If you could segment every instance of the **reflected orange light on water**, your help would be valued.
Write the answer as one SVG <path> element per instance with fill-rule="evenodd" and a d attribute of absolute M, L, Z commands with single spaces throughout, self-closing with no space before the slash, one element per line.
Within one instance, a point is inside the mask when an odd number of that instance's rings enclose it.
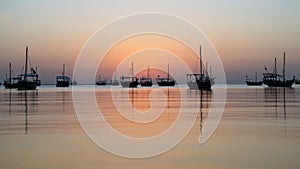
<path fill-rule="evenodd" d="M 160 91 L 165 96 L 161 98 L 159 97 L 151 98 L 154 100 L 150 100 L 150 96 L 153 91 L 157 89 L 144 88 L 146 89 L 134 90 L 124 90 L 121 95 L 117 98 L 113 98 L 111 91 L 107 90 L 105 94 L 101 92 L 101 97 L 97 92 L 96 94 L 98 105 L 101 112 L 104 117 L 109 125 L 119 132 L 123 134 L 131 137 L 144 138 L 158 135 L 169 128 L 173 124 L 177 117 L 180 109 L 181 103 L 180 91 L 176 88 L 172 89 L 160 89 Z M 148 123 L 144 123 L 134 122 L 137 113 L 152 113 L 146 111 L 154 108 L 150 106 L 152 101 L 161 103 L 166 102 L 165 107 L 162 107 L 163 111 L 156 119 Z M 123 103 L 127 96 L 132 107 L 126 110 L 131 112 L 129 119 L 125 117 L 119 112 L 114 103 L 115 99 L 117 99 Z M 122 107 L 122 110 L 126 109 L 126 107 Z M 157 107 L 157 111 L 159 111 Z"/>

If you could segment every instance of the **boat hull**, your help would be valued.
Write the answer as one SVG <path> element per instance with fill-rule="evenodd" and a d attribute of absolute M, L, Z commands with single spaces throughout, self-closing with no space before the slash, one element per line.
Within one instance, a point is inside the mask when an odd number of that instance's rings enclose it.
<path fill-rule="evenodd" d="M 190 89 L 194 90 L 198 90 L 198 86 L 196 82 L 187 82 L 187 84 L 189 88 Z"/>
<path fill-rule="evenodd" d="M 293 86 L 295 80 L 286 80 L 288 81 L 283 82 L 285 81 L 264 81 L 264 84 L 268 86 L 269 87 L 292 87 L 292 84 Z"/>
<path fill-rule="evenodd" d="M 4 82 L 3 84 L 6 90 L 7 89 L 14 89 L 18 88 L 18 83 L 10 83 Z"/>
<path fill-rule="evenodd" d="M 104 86 L 108 83 L 104 82 L 96 82 L 96 85 L 99 86 Z"/>
<path fill-rule="evenodd" d="M 198 81 L 196 82 L 189 82 L 187 83 L 190 89 L 193 90 L 211 90 L 211 83 L 209 82 L 202 82 Z"/>
<path fill-rule="evenodd" d="M 114 81 L 112 82 L 108 85 L 115 86 L 119 86 L 120 85 L 118 81 Z"/>
<path fill-rule="evenodd" d="M 150 87 L 154 84 L 150 81 L 146 82 L 141 82 L 140 85 L 144 87 Z"/>
<path fill-rule="evenodd" d="M 210 80 L 204 81 L 196 80 L 197 85 L 199 90 L 211 90 L 211 84 Z"/>
<path fill-rule="evenodd" d="M 135 81 L 131 82 L 126 82 L 128 81 L 124 82 L 121 82 L 122 87 L 127 88 L 136 88 L 139 84 L 139 83 Z"/>
<path fill-rule="evenodd" d="M 58 82 L 56 83 L 56 87 L 69 87 L 70 84 L 69 81 L 65 81 L 63 82 Z"/>
<path fill-rule="evenodd" d="M 26 81 L 19 81 L 17 85 L 17 89 L 20 90 L 36 90 L 36 89 L 38 85 L 36 82 Z"/>
<path fill-rule="evenodd" d="M 158 82 L 156 83 L 160 86 L 174 86 L 175 85 L 175 81 L 171 81 L 169 82 Z"/>
<path fill-rule="evenodd" d="M 264 83 L 262 81 L 258 82 L 254 82 L 246 81 L 246 84 L 249 86 L 260 86 Z"/>

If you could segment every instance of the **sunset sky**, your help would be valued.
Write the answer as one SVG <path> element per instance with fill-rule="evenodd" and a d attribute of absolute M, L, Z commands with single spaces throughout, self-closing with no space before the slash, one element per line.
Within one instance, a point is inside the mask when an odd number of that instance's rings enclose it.
<path fill-rule="evenodd" d="M 192 0 L 188 1 L 176 0 L 153 0 L 149 1 L 133 0 L 108 0 L 104 1 L 54 0 L 35 1 L 31 0 L 0 1 L 0 81 L 3 81 L 8 70 L 8 63 L 12 62 L 14 74 L 20 73 L 24 58 L 25 46 L 28 45 L 32 66 L 38 66 L 38 71 L 43 83 L 54 83 L 56 75 L 61 74 L 62 64 L 66 63 L 67 74 L 71 76 L 77 58 L 81 49 L 89 38 L 100 28 L 112 21 L 125 16 L 145 12 L 160 12 L 177 16 L 183 18 L 203 31 L 215 47 L 223 63 L 228 83 L 244 83 L 245 75 L 254 76 L 254 72 L 263 73 L 265 64 L 271 71 L 275 55 L 279 63 L 279 71 L 281 68 L 283 51 L 287 51 L 287 78 L 294 76 L 300 78 L 300 9 L 300 1 L 296 0 L 285 1 L 281 0 L 251 0 L 246 1 L 232 0 L 216 0 L 212 1 Z M 136 53 L 134 57 L 125 62 L 129 70 L 131 61 L 135 61 L 136 66 L 140 65 L 139 69 L 145 69 L 149 63 L 164 70 L 169 61 L 174 74 L 181 74 L 185 80 L 185 69 L 180 69 L 179 63 L 168 59 L 169 52 L 155 50 L 150 54 L 146 51 Z M 118 75 L 127 74 L 124 69 L 118 70 Z M 161 55 L 165 55 L 166 60 L 156 59 Z M 104 77 L 107 70 L 103 70 Z M 168 29 L 177 29 L 171 27 Z M 157 55 L 151 58 L 153 54 Z"/>

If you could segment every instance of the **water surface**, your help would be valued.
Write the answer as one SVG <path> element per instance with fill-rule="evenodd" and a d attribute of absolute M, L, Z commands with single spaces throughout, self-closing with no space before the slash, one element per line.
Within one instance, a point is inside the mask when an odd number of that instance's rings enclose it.
<path fill-rule="evenodd" d="M 191 107 L 184 107 L 185 111 L 197 109 L 197 119 L 191 131 L 185 139 L 173 149 L 161 155 L 144 159 L 132 159 L 120 157 L 109 153 L 97 146 L 85 133 L 79 123 L 74 109 L 71 88 L 56 88 L 50 85 L 41 87 L 35 91 L 0 90 L 0 160 L 1 168 L 107 168 L 210 168 L 214 169 L 227 168 L 299 168 L 300 144 L 300 87 L 280 89 L 259 87 L 247 87 L 239 85 L 229 86 L 227 90 L 227 96 L 226 105 L 221 122 L 212 137 L 204 144 L 198 144 L 199 136 L 209 112 L 213 92 L 218 92 L 222 87 L 214 87 L 212 92 L 202 92 L 186 89 L 182 98 L 178 88 L 148 88 L 129 90 L 115 87 L 116 100 L 111 99 L 110 87 L 96 87 L 95 92 L 98 104 L 106 118 L 115 129 L 124 134 L 135 137 L 144 137 L 153 136 L 170 127 L 176 118 L 182 101 L 188 102 Z M 122 103 L 129 100 L 135 110 L 144 111 L 150 108 L 160 110 L 162 106 L 165 107 L 163 114 L 152 123 L 142 125 L 127 121 L 117 114 L 113 100 Z M 83 98 L 89 98 L 88 94 L 92 92 L 93 86 L 79 86 Z M 159 104 L 150 104 L 149 99 L 151 95 L 151 101 Z M 133 119 L 137 112 L 132 110 Z M 128 107 L 123 108 L 129 111 Z M 186 118 L 195 118 L 187 116 Z M 118 146 L 122 146 L 121 142 Z"/>

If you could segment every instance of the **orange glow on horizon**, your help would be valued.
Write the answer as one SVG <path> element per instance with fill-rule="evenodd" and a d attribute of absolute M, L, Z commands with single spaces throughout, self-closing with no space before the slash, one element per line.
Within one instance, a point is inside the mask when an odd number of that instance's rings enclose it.
<path fill-rule="evenodd" d="M 195 65 L 198 61 L 198 54 L 191 49 L 183 43 L 175 39 L 161 35 L 155 34 L 144 34 L 131 37 L 124 40 L 117 44 L 109 50 L 103 59 L 98 68 L 98 73 L 100 73 L 102 77 L 108 78 L 112 78 L 115 70 L 125 59 L 135 54 L 138 57 L 143 57 L 141 62 L 135 62 L 139 59 L 133 60 L 135 67 L 138 65 L 143 65 L 145 66 L 139 69 L 147 69 L 147 66 L 159 68 L 166 69 L 168 63 L 173 61 L 162 55 L 158 56 L 153 55 L 149 57 L 144 57 L 141 51 L 156 51 L 158 50 L 165 51 L 181 59 L 191 70 L 195 70 Z M 172 65 L 173 70 L 180 69 L 180 65 Z M 127 69 L 131 68 L 129 64 Z M 151 61 L 152 65 L 148 65 Z"/>

